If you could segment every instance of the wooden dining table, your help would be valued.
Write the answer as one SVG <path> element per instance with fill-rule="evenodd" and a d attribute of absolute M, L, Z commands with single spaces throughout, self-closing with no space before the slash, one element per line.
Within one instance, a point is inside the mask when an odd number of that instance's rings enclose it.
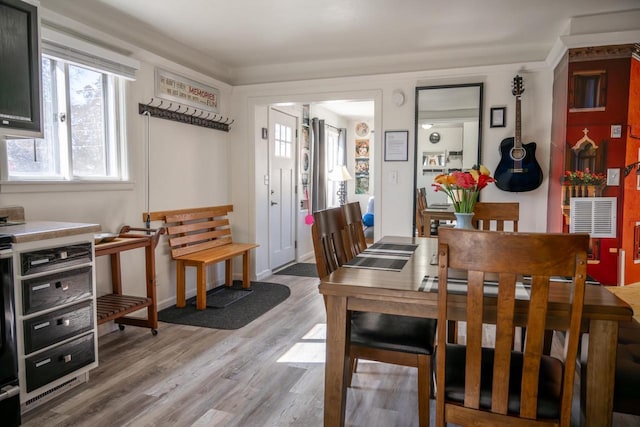
<path fill-rule="evenodd" d="M 320 293 L 325 297 L 327 322 L 324 411 L 324 426 L 344 426 L 345 420 L 346 389 L 349 364 L 350 311 L 376 312 L 430 318 L 437 318 L 437 292 L 424 291 L 424 276 L 437 277 L 437 265 L 432 264 L 437 248 L 437 238 L 412 237 L 385 237 L 379 242 L 384 244 L 417 245 L 413 253 L 399 270 L 351 267 L 342 266 L 321 280 L 319 287 Z M 589 337 L 589 342 L 586 366 L 582 364 L 581 399 L 581 424 L 587 426 L 611 426 L 612 416 L 618 322 L 631 320 L 633 312 L 629 305 L 599 285 L 587 285 L 583 314 L 583 328 Z M 560 281 L 551 288 L 547 324 L 547 328 L 560 330 L 567 325 L 567 315 L 570 283 Z M 465 295 L 450 295 L 449 318 L 464 321 Z M 485 310 L 495 312 L 494 298 L 485 297 Z"/>

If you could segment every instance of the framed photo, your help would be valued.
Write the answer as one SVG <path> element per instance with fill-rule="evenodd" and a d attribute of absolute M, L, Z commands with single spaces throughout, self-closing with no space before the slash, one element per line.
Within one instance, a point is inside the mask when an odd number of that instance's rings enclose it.
<path fill-rule="evenodd" d="M 506 107 L 492 107 L 490 110 L 490 128 L 497 127 L 506 127 Z"/>
<path fill-rule="evenodd" d="M 355 151 L 356 149 L 355 156 L 357 158 L 369 158 L 369 139 L 356 139 L 355 144 Z"/>
<path fill-rule="evenodd" d="M 408 131 L 385 131 L 384 148 L 384 161 L 408 161 Z"/>

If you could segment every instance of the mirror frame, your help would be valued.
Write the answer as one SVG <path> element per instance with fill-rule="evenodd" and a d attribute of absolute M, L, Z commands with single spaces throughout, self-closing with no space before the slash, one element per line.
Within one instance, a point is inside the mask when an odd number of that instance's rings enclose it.
<path fill-rule="evenodd" d="M 419 120 L 419 96 L 422 91 L 437 89 L 452 89 L 470 87 L 479 87 L 478 106 L 478 145 L 476 154 L 477 158 L 475 164 L 482 164 L 482 147 L 483 113 L 483 95 L 484 83 L 480 82 L 478 83 L 448 84 L 444 85 L 422 86 L 417 86 L 415 91 L 414 124 L 414 178 L 413 193 L 412 228 L 412 236 L 415 236 L 416 230 L 416 197 L 417 184 L 419 167 L 418 166 L 418 151 L 419 143 L 418 139 L 419 127 L 418 118 Z"/>

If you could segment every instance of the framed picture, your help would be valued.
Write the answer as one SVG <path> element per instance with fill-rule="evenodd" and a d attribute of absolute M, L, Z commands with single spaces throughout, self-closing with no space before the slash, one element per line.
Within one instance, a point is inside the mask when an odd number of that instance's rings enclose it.
<path fill-rule="evenodd" d="M 506 107 L 492 107 L 490 110 L 490 127 L 506 127 Z"/>
<path fill-rule="evenodd" d="M 369 139 L 356 139 L 355 144 L 355 157 L 358 158 L 369 158 Z"/>
<path fill-rule="evenodd" d="M 195 81 L 159 68 L 155 68 L 155 96 L 159 98 L 175 102 L 202 110 L 210 111 L 214 113 L 219 113 L 219 90 L 210 86 Z"/>
<path fill-rule="evenodd" d="M 408 131 L 385 131 L 384 148 L 384 161 L 408 161 Z"/>

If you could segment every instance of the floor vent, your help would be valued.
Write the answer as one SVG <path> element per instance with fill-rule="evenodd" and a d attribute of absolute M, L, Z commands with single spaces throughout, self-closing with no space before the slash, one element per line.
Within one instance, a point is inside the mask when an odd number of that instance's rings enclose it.
<path fill-rule="evenodd" d="M 25 413 L 45 403 L 70 389 L 88 381 L 88 373 L 85 373 L 69 380 L 42 393 L 28 400 L 22 404 L 22 413 Z"/>

